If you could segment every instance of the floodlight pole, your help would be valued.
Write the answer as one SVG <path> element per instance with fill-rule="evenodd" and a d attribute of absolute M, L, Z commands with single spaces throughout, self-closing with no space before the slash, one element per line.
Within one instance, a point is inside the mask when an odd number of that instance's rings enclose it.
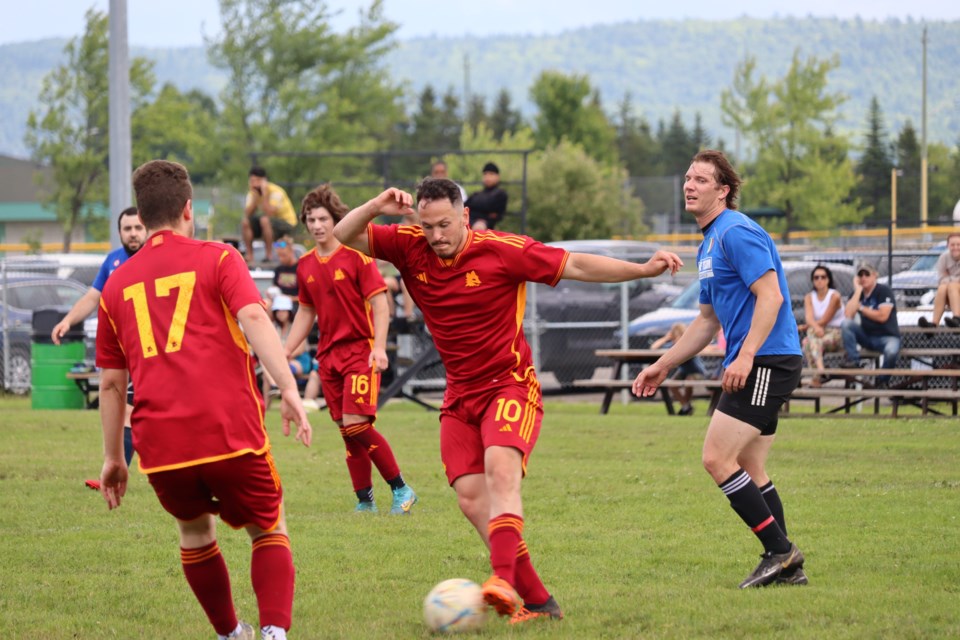
<path fill-rule="evenodd" d="M 921 146 L 921 200 L 920 204 L 921 222 L 921 227 L 925 232 L 928 224 L 928 161 L 927 138 L 927 46 L 928 42 L 926 25 L 924 26 L 922 40 L 922 123 Z"/>
<path fill-rule="evenodd" d="M 109 0 L 109 61 L 108 65 L 109 83 L 109 177 L 110 193 L 108 218 L 110 222 L 110 241 L 113 248 L 121 245 L 117 222 L 120 212 L 133 204 L 131 181 L 131 167 L 132 163 L 130 121 L 129 60 L 127 23 L 127 0 Z"/>

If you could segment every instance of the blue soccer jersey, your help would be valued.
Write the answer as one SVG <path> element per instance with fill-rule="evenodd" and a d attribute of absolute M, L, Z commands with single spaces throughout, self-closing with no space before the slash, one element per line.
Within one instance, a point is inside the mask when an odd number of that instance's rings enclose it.
<path fill-rule="evenodd" d="M 727 345 L 724 367 L 729 366 L 736 358 L 749 331 L 755 307 L 756 298 L 749 287 L 768 271 L 774 270 L 777 274 L 783 299 L 774 327 L 756 355 L 802 355 L 797 326 L 791 307 L 789 291 L 779 255 L 771 237 L 755 222 L 740 212 L 726 209 L 703 231 L 704 239 L 698 250 L 697 260 L 700 286 L 700 302 L 712 306 L 722 326 Z"/>
<path fill-rule="evenodd" d="M 130 257 L 125 248 L 122 247 L 109 253 L 102 264 L 96 278 L 91 286 L 101 292 L 102 292 L 107 280 L 112 273 Z"/>

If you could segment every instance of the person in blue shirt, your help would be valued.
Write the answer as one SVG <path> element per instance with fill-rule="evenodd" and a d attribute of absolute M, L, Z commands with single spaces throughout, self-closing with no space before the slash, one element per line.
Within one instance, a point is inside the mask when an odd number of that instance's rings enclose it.
<path fill-rule="evenodd" d="M 146 240 L 146 230 L 140 218 L 136 207 L 129 207 L 121 212 L 118 218 L 118 227 L 122 246 L 107 255 L 91 287 L 73 306 L 65 316 L 51 331 L 51 340 L 59 346 L 62 337 L 69 331 L 70 327 L 83 321 L 99 307 L 101 293 L 110 275 L 131 256 L 142 247 Z M 125 418 L 124 443 L 125 459 L 129 467 L 134 452 L 130 419 L 133 407 L 132 388 L 128 388 L 128 394 Z M 88 480 L 86 485 L 93 489 L 99 489 L 98 480 Z"/>
<path fill-rule="evenodd" d="M 694 215 L 704 237 L 697 256 L 700 287 L 700 312 L 671 349 L 640 373 L 632 385 L 636 396 L 652 396 L 671 370 L 703 350 L 722 327 L 726 341 L 721 397 L 709 424 L 701 456 L 705 468 L 728 499 L 733 509 L 762 543 L 764 551 L 756 568 L 739 586 L 743 588 L 765 586 L 772 583 L 807 584 L 803 554 L 787 536 L 782 502 L 764 466 L 776 433 L 779 409 L 798 385 L 803 364 L 797 324 L 791 310 L 788 287 L 777 249 L 767 232 L 735 208 L 741 180 L 722 151 L 706 150 L 698 152 L 684 178 L 685 209 Z"/>

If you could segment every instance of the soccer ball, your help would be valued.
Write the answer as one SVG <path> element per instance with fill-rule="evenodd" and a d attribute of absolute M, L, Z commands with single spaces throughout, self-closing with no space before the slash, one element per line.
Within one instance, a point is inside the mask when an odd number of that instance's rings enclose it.
<path fill-rule="evenodd" d="M 436 585 L 424 599 L 424 617 L 426 625 L 433 631 L 447 633 L 476 630 L 484 623 L 486 616 L 486 607 L 480 586 L 471 580 L 458 578 L 446 580 Z"/>

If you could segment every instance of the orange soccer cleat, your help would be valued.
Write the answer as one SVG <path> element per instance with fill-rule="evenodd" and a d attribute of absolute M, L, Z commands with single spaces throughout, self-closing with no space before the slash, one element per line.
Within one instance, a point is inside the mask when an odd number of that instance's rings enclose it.
<path fill-rule="evenodd" d="M 512 616 L 520 610 L 522 602 L 516 590 L 505 580 L 493 574 L 482 586 L 482 594 L 486 603 L 495 609 L 500 616 Z"/>

